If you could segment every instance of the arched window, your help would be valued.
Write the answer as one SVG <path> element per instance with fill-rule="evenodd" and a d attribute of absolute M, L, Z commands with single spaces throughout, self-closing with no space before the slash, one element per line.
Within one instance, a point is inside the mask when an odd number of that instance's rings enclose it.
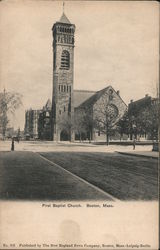
<path fill-rule="evenodd" d="M 69 70 L 70 66 L 70 55 L 68 51 L 67 50 L 63 50 L 61 57 L 61 69 L 64 69 Z"/>

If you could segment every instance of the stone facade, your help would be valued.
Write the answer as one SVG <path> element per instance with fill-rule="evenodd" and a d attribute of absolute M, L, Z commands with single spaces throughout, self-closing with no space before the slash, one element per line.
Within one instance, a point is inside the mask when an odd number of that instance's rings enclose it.
<path fill-rule="evenodd" d="M 116 92 L 112 87 L 113 86 L 109 86 L 97 92 L 89 98 L 76 108 L 76 111 L 77 115 L 80 111 L 84 111 L 86 113 L 86 117 L 91 120 L 91 124 L 89 127 L 88 135 L 90 139 L 96 141 L 100 140 L 104 140 L 108 130 L 114 127 L 119 120 L 119 119 L 123 117 L 124 114 L 127 109 L 127 106 L 123 101 L 120 96 L 119 91 Z"/>
<path fill-rule="evenodd" d="M 113 120 L 116 125 L 118 120 L 122 117 L 124 113 L 127 108 L 126 104 L 123 101 L 118 93 L 110 86 L 97 92 L 93 91 L 81 90 L 73 90 L 74 102 L 74 116 L 76 116 L 76 113 L 83 109 L 88 112 L 90 116 L 94 119 L 98 118 L 102 120 L 102 117 L 104 114 L 106 106 L 110 114 L 113 114 Z M 43 108 L 39 110 L 33 110 L 31 109 L 26 111 L 25 134 L 32 138 L 37 138 L 41 140 L 52 140 L 52 105 L 49 99 Z M 89 138 L 91 132 L 91 139 L 97 141 L 101 140 L 105 140 L 105 134 L 100 132 L 99 130 L 92 127 L 88 132 L 87 135 L 83 135 L 83 139 Z M 67 102 L 68 100 L 66 96 L 66 103 L 64 98 L 61 103 L 59 99 L 60 106 L 59 104 L 60 109 L 64 114 L 60 117 L 65 120 L 69 113 L 67 109 L 69 104 Z M 70 140 L 64 132 L 63 138 L 59 137 L 59 140 Z M 109 98 L 110 94 L 110 90 L 112 90 L 112 96 L 113 97 Z M 77 134 L 75 138 L 80 138 Z M 64 106 L 66 109 L 64 112 Z M 67 128 L 67 124 L 65 124 Z"/>
<path fill-rule="evenodd" d="M 105 89 L 104 89 L 103 93 L 99 99 L 93 104 L 93 119 L 102 122 L 102 126 L 104 126 L 105 123 L 106 125 L 106 115 L 108 120 L 108 125 L 109 129 L 114 127 L 118 121 L 122 118 L 124 114 L 127 109 L 127 106 L 123 101 L 120 96 L 119 91 L 116 92 L 111 86 L 110 86 Z M 106 135 L 103 134 L 105 133 L 101 133 L 100 129 L 94 129 L 93 132 L 93 140 L 97 141 L 100 140 L 105 140 Z M 110 137 L 112 137 L 111 134 Z"/>
<path fill-rule="evenodd" d="M 68 119 L 72 124 L 74 119 L 74 111 L 73 92 L 73 88 L 74 66 L 74 39 L 75 25 L 70 23 L 70 22 L 67 18 L 64 13 L 63 14 L 59 22 L 54 23 L 52 30 L 53 32 L 53 87 L 52 110 L 52 126 L 53 134 L 52 132 L 53 137 L 52 139 L 56 141 L 62 139 L 61 137 L 64 132 L 61 128 L 60 123 L 63 119 Z M 67 131 L 66 129 L 65 134 L 68 134 L 68 140 L 74 140 L 74 135 L 73 131 Z"/>
<path fill-rule="evenodd" d="M 120 118 L 124 115 L 124 113 L 127 109 L 127 105 L 124 103 L 119 94 L 119 91 L 118 93 L 110 86 L 103 90 L 103 92 L 99 99 L 93 104 L 93 116 L 98 119 L 99 115 L 101 120 L 104 113 L 105 115 L 105 109 L 107 105 L 107 113 L 109 113 L 112 118 L 112 123 L 115 124 L 117 123 Z"/>

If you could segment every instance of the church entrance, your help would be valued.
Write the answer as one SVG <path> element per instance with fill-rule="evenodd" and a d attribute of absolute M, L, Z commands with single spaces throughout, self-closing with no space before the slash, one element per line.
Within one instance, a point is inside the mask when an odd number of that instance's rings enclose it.
<path fill-rule="evenodd" d="M 69 141 L 70 139 L 69 134 L 66 130 L 62 130 L 60 134 L 60 141 Z"/>

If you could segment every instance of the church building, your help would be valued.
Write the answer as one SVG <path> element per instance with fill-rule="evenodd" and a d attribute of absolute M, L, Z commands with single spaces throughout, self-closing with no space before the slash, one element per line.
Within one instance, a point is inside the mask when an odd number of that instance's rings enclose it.
<path fill-rule="evenodd" d="M 32 139 L 37 138 L 41 140 L 66 141 L 73 141 L 79 137 L 75 124 L 79 114 L 82 112 L 93 120 L 97 119 L 97 120 L 101 119 L 100 126 L 110 113 L 110 119 L 112 116 L 112 125 L 115 125 L 125 112 L 127 108 L 127 106 L 120 97 L 119 91 L 115 91 L 110 85 L 103 89 L 98 91 L 82 90 L 74 90 L 74 47 L 75 25 L 71 23 L 63 11 L 63 13 L 60 20 L 55 23 L 52 28 L 53 40 L 53 82 L 52 103 L 48 100 L 45 106 L 40 110 L 34 111 L 35 115 L 34 116 L 32 110 L 26 112 L 26 119 L 25 130 L 28 136 L 32 132 L 30 136 Z M 86 132 L 84 139 L 99 140 L 105 140 L 105 133 L 103 133 L 101 127 L 97 128 L 92 124 Z M 33 132 L 32 126 L 35 128 Z M 31 129 L 30 130 L 30 122 L 31 123 Z"/>
<path fill-rule="evenodd" d="M 76 91 L 74 91 L 74 43 L 75 25 L 70 23 L 64 12 L 63 13 L 59 21 L 54 24 L 52 29 L 53 33 L 53 87 L 52 110 L 52 120 L 53 140 L 57 141 L 62 140 L 67 140 L 74 141 L 75 137 L 74 125 L 74 111 L 79 112 L 83 107 L 88 108 L 90 113 L 92 109 L 92 119 L 96 114 L 95 108 L 100 104 L 103 109 L 102 103 L 102 99 L 106 98 L 105 99 L 111 112 L 116 116 L 115 122 L 122 117 L 127 107 L 125 103 L 122 100 L 117 92 L 115 92 L 111 86 L 95 93 L 93 92 L 88 97 L 85 101 L 83 96 L 85 96 L 86 92 L 79 92 L 82 96 L 81 100 L 78 105 L 76 104 L 77 100 L 75 97 Z M 92 132 L 91 139 L 94 139 L 96 134 L 91 127 Z M 67 127 L 65 130 L 65 126 L 60 126 L 65 123 Z M 110 100 L 107 98 L 111 98 L 111 91 L 113 100 Z"/>

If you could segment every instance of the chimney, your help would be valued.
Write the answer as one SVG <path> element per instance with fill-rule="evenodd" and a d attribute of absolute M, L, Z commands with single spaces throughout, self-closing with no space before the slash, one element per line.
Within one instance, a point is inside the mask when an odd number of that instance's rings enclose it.
<path fill-rule="evenodd" d="M 120 92 L 121 91 L 117 90 L 117 95 L 120 96 Z"/>
<path fill-rule="evenodd" d="M 148 97 L 148 94 L 146 94 L 145 97 Z"/>
<path fill-rule="evenodd" d="M 133 99 L 131 99 L 130 102 L 131 104 L 133 101 Z"/>

